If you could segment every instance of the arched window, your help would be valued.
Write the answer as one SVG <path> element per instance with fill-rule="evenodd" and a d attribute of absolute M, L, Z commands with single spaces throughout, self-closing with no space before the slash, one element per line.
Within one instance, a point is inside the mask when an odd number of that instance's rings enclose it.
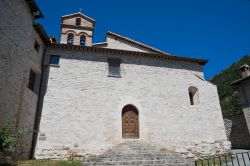
<path fill-rule="evenodd" d="M 81 25 L 81 19 L 80 18 L 76 18 L 76 25 L 79 26 Z"/>
<path fill-rule="evenodd" d="M 80 44 L 81 46 L 85 46 L 86 44 L 86 37 L 82 35 L 80 37 Z"/>
<path fill-rule="evenodd" d="M 74 34 L 73 33 L 69 33 L 68 36 L 67 40 L 67 44 L 72 45 L 73 45 L 74 41 Z"/>
<path fill-rule="evenodd" d="M 195 105 L 199 103 L 199 96 L 198 89 L 196 87 L 192 86 L 191 87 L 190 86 L 188 90 L 189 92 L 190 104 L 193 105 Z"/>
<path fill-rule="evenodd" d="M 137 109 L 134 106 L 130 105 L 126 105 L 122 110 L 122 138 L 131 139 L 138 139 L 139 137 L 139 113 Z"/>

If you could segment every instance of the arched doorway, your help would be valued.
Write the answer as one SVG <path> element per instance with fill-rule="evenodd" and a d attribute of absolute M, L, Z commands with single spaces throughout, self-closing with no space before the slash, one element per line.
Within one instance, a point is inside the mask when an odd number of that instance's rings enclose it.
<path fill-rule="evenodd" d="M 124 107 L 122 111 L 122 138 L 131 139 L 135 139 L 139 138 L 139 114 L 137 110 L 134 106 L 130 105 L 128 105 Z"/>

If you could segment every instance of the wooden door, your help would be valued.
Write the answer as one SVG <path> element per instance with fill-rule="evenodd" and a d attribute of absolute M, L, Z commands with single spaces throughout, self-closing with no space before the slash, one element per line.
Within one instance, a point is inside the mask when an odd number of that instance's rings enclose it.
<path fill-rule="evenodd" d="M 138 116 L 138 112 L 136 108 L 130 105 L 126 106 L 125 106 L 122 113 L 122 137 L 125 138 L 130 138 L 134 139 L 139 138 L 139 129 Z"/>

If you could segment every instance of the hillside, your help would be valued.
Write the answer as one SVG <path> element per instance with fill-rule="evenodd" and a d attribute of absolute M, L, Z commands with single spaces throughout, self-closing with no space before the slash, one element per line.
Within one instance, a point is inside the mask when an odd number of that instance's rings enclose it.
<path fill-rule="evenodd" d="M 211 78 L 210 80 L 213 84 L 217 85 L 220 102 L 222 110 L 224 116 L 238 114 L 242 112 L 242 108 L 241 110 L 239 95 L 237 91 L 233 89 L 233 88 L 230 84 L 236 80 L 241 78 L 240 66 L 244 65 L 242 64 L 246 64 L 250 65 L 250 55 L 247 55 L 243 57 L 237 62 L 236 62 L 233 64 L 228 68 L 224 70 L 220 73 Z"/>

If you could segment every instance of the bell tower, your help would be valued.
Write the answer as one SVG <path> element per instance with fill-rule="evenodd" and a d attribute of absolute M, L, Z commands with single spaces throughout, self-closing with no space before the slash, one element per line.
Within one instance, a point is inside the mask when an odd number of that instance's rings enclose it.
<path fill-rule="evenodd" d="M 86 46 L 91 46 L 92 44 L 93 33 L 94 31 L 95 20 L 86 16 L 80 12 L 72 14 L 68 15 L 65 15 L 61 17 L 61 39 L 60 43 L 63 44 L 75 45 Z"/>

